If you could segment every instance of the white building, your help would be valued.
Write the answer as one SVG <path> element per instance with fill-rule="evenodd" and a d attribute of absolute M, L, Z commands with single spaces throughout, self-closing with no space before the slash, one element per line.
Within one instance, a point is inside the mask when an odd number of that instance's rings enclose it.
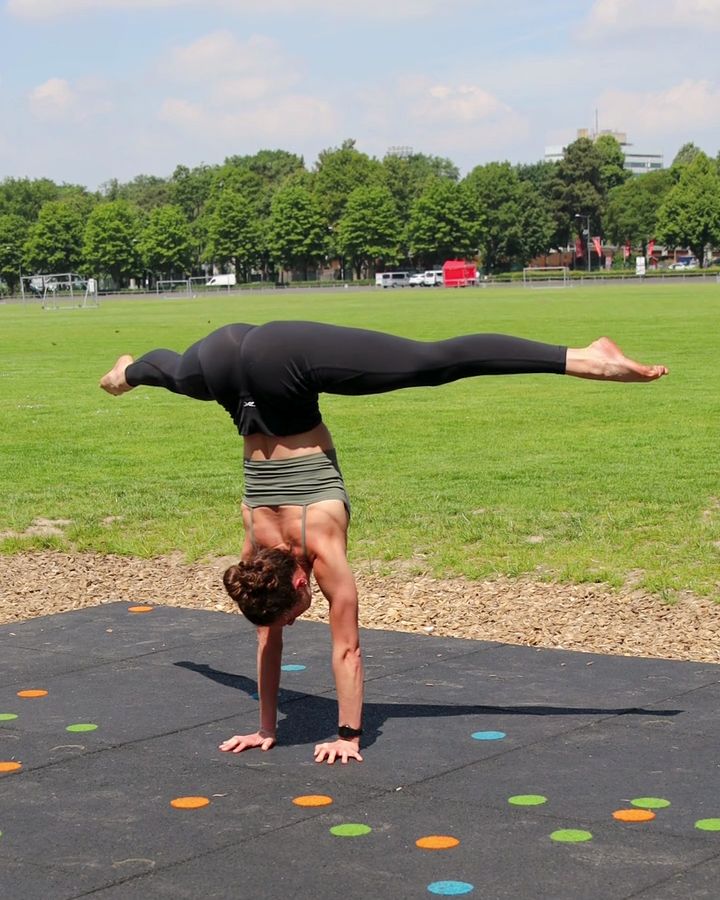
<path fill-rule="evenodd" d="M 664 159 L 662 153 L 642 153 L 632 150 L 633 145 L 628 142 L 626 133 L 609 130 L 593 131 L 586 129 L 577 129 L 577 138 L 587 138 L 594 141 L 602 135 L 610 135 L 618 141 L 625 157 L 624 168 L 635 174 L 642 174 L 652 171 L 664 169 Z M 544 158 L 546 162 L 558 162 L 564 158 L 565 147 L 558 145 L 546 147 Z"/>

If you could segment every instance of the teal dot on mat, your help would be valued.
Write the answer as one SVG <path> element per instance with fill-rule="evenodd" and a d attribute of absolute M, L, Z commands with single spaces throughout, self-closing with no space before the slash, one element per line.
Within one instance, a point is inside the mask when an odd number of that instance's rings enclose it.
<path fill-rule="evenodd" d="M 550 838 L 555 841 L 572 843 L 588 841 L 592 839 L 592 834 L 588 831 L 576 829 L 561 829 L 551 833 Z"/>
<path fill-rule="evenodd" d="M 507 799 L 509 804 L 521 806 L 535 806 L 545 804 L 547 801 L 547 797 L 540 795 L 515 795 Z"/>
<path fill-rule="evenodd" d="M 630 800 L 632 806 L 645 809 L 659 809 L 671 806 L 670 801 L 661 798 L 651 797 L 641 797 Z"/>
<path fill-rule="evenodd" d="M 95 724 L 89 723 L 77 723 L 66 727 L 66 731 L 74 733 L 88 732 L 96 730 L 99 727 Z"/>
<path fill-rule="evenodd" d="M 506 737 L 506 733 L 499 731 L 479 731 L 472 734 L 472 738 L 476 740 L 487 741 L 501 740 Z"/>
<path fill-rule="evenodd" d="M 439 881 L 429 884 L 427 890 L 433 894 L 447 896 L 455 896 L 467 894 L 474 890 L 474 886 L 472 884 L 460 881 L 455 881 L 447 880 L 445 881 Z"/>
<path fill-rule="evenodd" d="M 304 670 L 306 667 L 305 665 L 297 664 L 286 664 L 281 667 L 283 671 L 290 672 L 296 672 Z"/>
<path fill-rule="evenodd" d="M 367 825 L 356 823 L 347 823 L 331 827 L 330 831 L 334 836 L 343 837 L 355 837 L 365 835 L 371 832 L 372 829 Z"/>
<path fill-rule="evenodd" d="M 18 718 L 17 714 L 9 713 L 0 713 L 0 721 L 10 721 Z"/>
<path fill-rule="evenodd" d="M 702 819 L 695 822 L 695 828 L 704 831 L 720 831 L 720 818 L 708 818 L 706 819 Z"/>

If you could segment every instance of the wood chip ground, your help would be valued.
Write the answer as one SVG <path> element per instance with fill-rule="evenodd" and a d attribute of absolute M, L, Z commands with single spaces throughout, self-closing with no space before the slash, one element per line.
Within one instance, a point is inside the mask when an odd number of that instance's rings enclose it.
<path fill-rule="evenodd" d="M 571 585 L 502 578 L 483 581 L 409 574 L 401 564 L 395 572 L 380 574 L 374 566 L 357 566 L 361 626 L 419 633 L 428 636 L 446 636 L 603 653 L 720 663 L 720 604 L 688 594 L 679 594 L 672 605 L 639 591 L 613 592 L 600 585 Z M 221 574 L 231 560 L 218 559 L 205 563 L 187 564 L 180 554 L 149 560 L 84 553 L 34 552 L 0 557 L 0 624 L 23 621 L 35 617 L 117 601 L 191 607 L 237 614 L 222 587 Z M 307 618 L 326 622 L 326 605 L 316 588 L 314 604 Z"/>

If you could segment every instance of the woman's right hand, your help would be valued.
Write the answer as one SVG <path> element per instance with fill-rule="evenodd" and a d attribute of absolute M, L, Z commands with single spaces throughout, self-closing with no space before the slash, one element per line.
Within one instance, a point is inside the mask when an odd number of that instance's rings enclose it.
<path fill-rule="evenodd" d="M 271 749 L 275 744 L 276 740 L 274 736 L 259 731 L 252 734 L 246 735 L 235 735 L 225 741 L 219 745 L 219 750 L 227 752 L 240 753 L 247 749 L 259 748 L 264 751 Z"/>

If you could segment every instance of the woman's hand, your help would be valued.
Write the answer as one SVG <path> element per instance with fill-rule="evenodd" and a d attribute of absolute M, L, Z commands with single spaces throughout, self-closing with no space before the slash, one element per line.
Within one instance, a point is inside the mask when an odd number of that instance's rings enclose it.
<path fill-rule="evenodd" d="M 240 753 L 247 749 L 259 748 L 264 751 L 271 749 L 276 743 L 275 737 L 259 731 L 252 734 L 246 735 L 235 735 L 219 745 L 219 750 L 227 752 Z"/>
<path fill-rule="evenodd" d="M 329 764 L 333 764 L 336 759 L 340 759 L 344 765 L 350 759 L 363 760 L 362 756 L 360 755 L 358 745 L 353 741 L 338 739 L 332 742 L 327 742 L 319 744 L 315 747 L 314 753 L 316 762 L 321 762 L 325 761 Z"/>

